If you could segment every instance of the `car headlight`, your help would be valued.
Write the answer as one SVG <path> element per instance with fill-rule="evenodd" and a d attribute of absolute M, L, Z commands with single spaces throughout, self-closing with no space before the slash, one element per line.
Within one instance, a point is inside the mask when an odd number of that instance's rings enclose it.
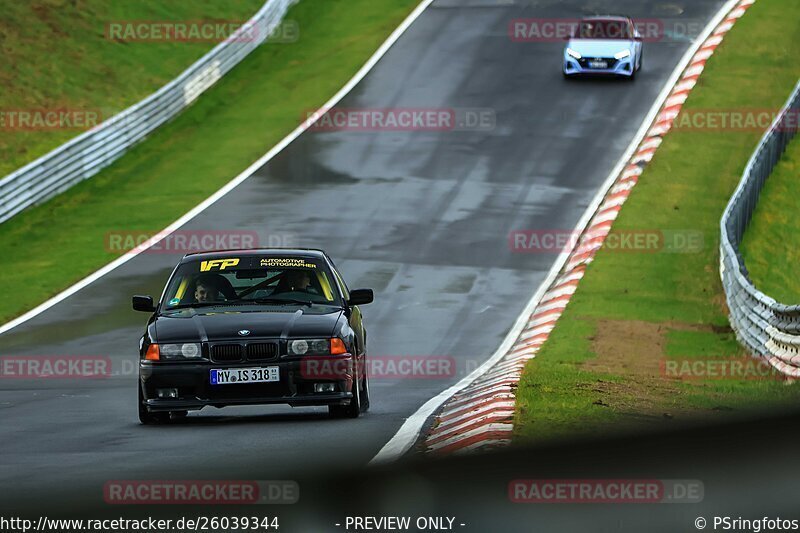
<path fill-rule="evenodd" d="M 288 346 L 288 353 L 291 355 L 326 355 L 330 353 L 330 339 L 299 339 L 289 341 Z"/>
<path fill-rule="evenodd" d="M 183 358 L 188 359 L 195 359 L 201 357 L 201 347 L 199 343 L 182 343 L 180 344 L 163 344 L 159 345 L 159 349 L 161 357 L 166 360 L 174 360 Z"/>
<path fill-rule="evenodd" d="M 346 353 L 346 349 L 343 341 L 338 338 L 331 338 L 329 339 L 302 339 L 290 340 L 288 343 L 288 354 L 293 355 L 302 356 L 307 355 L 311 356 L 316 355 L 336 355 Z"/>
<path fill-rule="evenodd" d="M 572 48 L 566 48 L 566 54 L 576 59 L 581 59 L 582 55 L 576 51 L 571 49 Z"/>
<path fill-rule="evenodd" d="M 618 60 L 620 60 L 629 57 L 631 54 L 630 50 L 623 50 L 623 51 L 616 53 L 614 57 Z"/>

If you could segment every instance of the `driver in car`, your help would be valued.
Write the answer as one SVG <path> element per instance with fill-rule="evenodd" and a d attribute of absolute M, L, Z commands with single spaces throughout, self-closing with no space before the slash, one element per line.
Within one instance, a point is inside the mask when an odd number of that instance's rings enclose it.
<path fill-rule="evenodd" d="M 195 291 L 195 301 L 199 303 L 214 302 L 220 300 L 219 290 L 208 281 L 199 280 L 197 283 Z"/>
<path fill-rule="evenodd" d="M 311 279 L 311 274 L 309 271 L 301 270 L 289 270 L 284 275 L 273 293 L 286 292 L 298 292 L 317 293 L 316 289 L 312 286 Z"/>

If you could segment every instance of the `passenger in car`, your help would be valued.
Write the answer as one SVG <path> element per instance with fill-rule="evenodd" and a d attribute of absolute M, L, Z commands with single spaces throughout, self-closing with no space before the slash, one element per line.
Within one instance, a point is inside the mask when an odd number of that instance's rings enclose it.
<path fill-rule="evenodd" d="M 199 281 L 196 286 L 195 293 L 195 301 L 199 303 L 214 302 L 220 300 L 219 291 L 212 284 L 205 281 Z"/>

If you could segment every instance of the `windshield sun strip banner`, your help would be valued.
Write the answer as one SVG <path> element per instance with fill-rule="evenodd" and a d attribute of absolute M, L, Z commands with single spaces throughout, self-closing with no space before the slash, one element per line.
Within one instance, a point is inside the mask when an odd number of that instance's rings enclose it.
<path fill-rule="evenodd" d="M 262 258 L 260 261 L 260 267 L 286 267 L 303 268 L 316 269 L 317 267 L 316 263 L 309 262 L 304 258 Z"/>
<path fill-rule="evenodd" d="M 240 262 L 240 258 L 228 258 L 224 259 L 215 259 L 203 261 L 200 264 L 200 272 L 207 272 L 216 269 L 222 271 L 228 268 L 237 266 Z"/>

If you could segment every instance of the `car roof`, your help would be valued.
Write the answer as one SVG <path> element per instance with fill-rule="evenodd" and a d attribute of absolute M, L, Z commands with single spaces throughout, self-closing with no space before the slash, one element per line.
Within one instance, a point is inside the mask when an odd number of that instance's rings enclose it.
<path fill-rule="evenodd" d="M 321 259 L 326 259 L 326 253 L 320 249 L 306 248 L 255 248 L 253 249 L 237 249 L 206 251 L 186 254 L 182 259 L 181 263 L 191 261 L 229 257 L 276 255 L 280 255 L 286 257 L 297 257 Z"/>

